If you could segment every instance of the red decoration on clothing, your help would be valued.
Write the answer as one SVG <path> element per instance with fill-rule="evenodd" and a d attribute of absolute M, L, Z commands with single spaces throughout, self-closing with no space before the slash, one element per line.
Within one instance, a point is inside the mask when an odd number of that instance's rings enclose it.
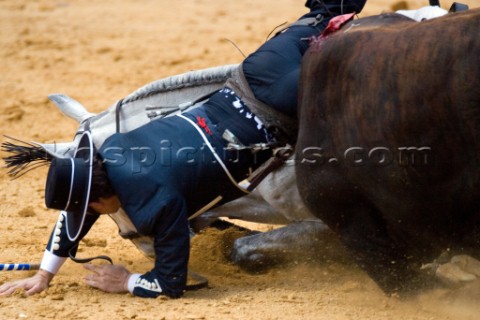
<path fill-rule="evenodd" d="M 210 129 L 206 123 L 205 118 L 203 118 L 199 116 L 197 116 L 197 125 L 203 129 L 204 129 L 205 133 L 210 134 L 208 135 L 213 135 L 212 131 Z"/>
<path fill-rule="evenodd" d="M 327 26 L 319 36 L 315 36 L 311 38 L 310 39 L 310 45 L 316 45 L 318 48 L 323 42 L 327 38 L 332 34 L 336 32 L 341 29 L 342 26 L 353 19 L 355 15 L 355 13 L 350 13 L 348 14 L 340 15 L 335 17 L 330 20 Z"/>

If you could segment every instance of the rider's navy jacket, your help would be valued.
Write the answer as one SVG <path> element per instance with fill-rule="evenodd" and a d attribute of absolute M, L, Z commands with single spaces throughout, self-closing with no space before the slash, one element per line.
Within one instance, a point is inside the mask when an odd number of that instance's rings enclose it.
<path fill-rule="evenodd" d="M 189 233 L 188 217 L 220 196 L 221 200 L 218 204 L 232 200 L 247 193 L 237 183 L 247 178 L 249 172 L 255 169 L 271 156 L 270 149 L 254 153 L 249 150 L 231 151 L 227 149 L 228 141 L 222 137 L 227 129 L 245 146 L 255 143 L 268 142 L 271 138 L 261 123 L 229 88 L 224 88 L 217 93 L 203 106 L 181 115 L 155 120 L 131 132 L 114 134 L 106 140 L 98 152 L 104 163 L 110 181 L 121 203 L 122 207 L 132 222 L 139 234 L 152 237 L 154 241 L 155 261 L 154 268 L 136 281 L 133 294 L 146 297 L 155 297 L 162 293 L 172 297 L 179 297 L 185 289 L 189 254 Z M 59 256 L 68 256 L 68 251 L 73 248 L 72 254 L 76 252 L 75 243 L 69 242 L 62 228 L 60 246 L 54 253 Z M 77 242 L 86 234 L 97 218 L 95 215 L 87 215 L 84 228 Z M 52 235 L 48 249 L 56 236 Z"/>
<path fill-rule="evenodd" d="M 265 43 L 245 59 L 242 65 L 245 76 L 256 98 L 271 107 L 290 116 L 295 117 L 297 111 L 298 83 L 302 58 L 309 46 L 309 41 L 312 36 L 317 36 L 324 30 L 332 17 L 353 12 L 359 13 L 365 4 L 366 0 L 324 0 L 320 1 L 310 0 L 305 5 L 313 10 L 299 19 L 318 17 L 317 23 L 308 25 L 302 24 L 293 25 L 287 30 L 279 34 Z"/>

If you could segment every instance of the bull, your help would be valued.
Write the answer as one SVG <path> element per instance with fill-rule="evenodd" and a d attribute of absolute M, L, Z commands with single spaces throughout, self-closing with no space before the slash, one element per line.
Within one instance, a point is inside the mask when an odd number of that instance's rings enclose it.
<path fill-rule="evenodd" d="M 309 210 L 329 226 L 358 264 L 385 292 L 404 292 L 424 287 L 428 283 L 420 268 L 446 251 L 480 258 L 480 92 L 480 10 L 476 9 L 418 23 L 399 21 L 388 26 L 364 28 L 353 25 L 327 38 L 316 41 L 305 55 L 301 71 L 299 119 L 301 124 L 295 154 L 297 183 L 301 197 Z"/>

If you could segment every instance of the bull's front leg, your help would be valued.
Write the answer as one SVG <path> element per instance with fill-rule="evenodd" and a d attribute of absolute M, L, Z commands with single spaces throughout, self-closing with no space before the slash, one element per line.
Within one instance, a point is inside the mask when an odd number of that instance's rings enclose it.
<path fill-rule="evenodd" d="M 381 288 L 386 293 L 402 294 L 432 287 L 436 284 L 432 277 L 421 271 L 421 260 L 430 259 L 433 253 L 427 250 L 421 250 L 421 256 L 406 245 L 399 238 L 393 239 L 382 219 L 378 210 L 364 201 L 362 205 L 351 208 L 342 215 L 346 217 L 339 225 L 338 233 L 341 240 L 355 261 Z"/>
<path fill-rule="evenodd" d="M 266 232 L 240 238 L 235 240 L 231 254 L 231 260 L 246 270 L 253 272 L 261 272 L 275 265 L 291 262 L 312 260 L 317 259 L 335 259 L 335 255 L 339 256 L 339 244 L 335 236 L 325 224 L 320 221 L 302 221 L 289 224 L 286 226 Z"/>

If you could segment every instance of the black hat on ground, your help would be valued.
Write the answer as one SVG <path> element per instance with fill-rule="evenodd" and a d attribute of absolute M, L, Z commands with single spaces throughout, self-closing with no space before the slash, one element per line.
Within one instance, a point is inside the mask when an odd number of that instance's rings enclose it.
<path fill-rule="evenodd" d="M 93 144 L 90 132 L 85 131 L 81 136 L 73 157 L 65 158 L 54 158 L 51 162 L 47 177 L 45 192 L 45 201 L 47 208 L 62 210 L 66 212 L 66 221 L 67 235 L 71 241 L 75 241 L 79 236 L 83 226 L 88 207 L 92 176 Z"/>

